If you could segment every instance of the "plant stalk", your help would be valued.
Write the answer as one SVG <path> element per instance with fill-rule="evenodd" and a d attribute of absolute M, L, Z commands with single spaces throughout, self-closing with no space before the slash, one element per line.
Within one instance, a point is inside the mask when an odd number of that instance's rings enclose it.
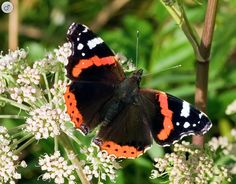
<path fill-rule="evenodd" d="M 201 42 L 199 48 L 199 52 L 201 56 L 202 59 L 197 58 L 196 75 L 196 80 L 195 99 L 195 103 L 196 107 L 197 107 L 204 112 L 206 112 L 207 97 L 208 81 L 208 77 L 210 57 L 211 45 L 213 37 L 215 23 L 217 8 L 218 0 L 208 0 L 207 8 L 205 18 L 204 26 L 201 38 Z M 204 140 L 203 136 L 193 136 L 192 141 L 192 143 L 198 145 L 203 146 Z"/>
<path fill-rule="evenodd" d="M 60 142 L 65 150 L 68 156 L 68 157 L 72 163 L 76 166 L 76 171 L 79 177 L 82 184 L 90 184 L 90 183 L 87 179 L 83 172 L 83 171 L 80 161 L 76 155 L 77 155 L 70 141 L 69 140 L 68 136 L 66 134 L 62 134 L 58 137 L 60 141 Z M 71 151 L 75 156 L 73 158 L 70 156 L 69 155 Z"/>

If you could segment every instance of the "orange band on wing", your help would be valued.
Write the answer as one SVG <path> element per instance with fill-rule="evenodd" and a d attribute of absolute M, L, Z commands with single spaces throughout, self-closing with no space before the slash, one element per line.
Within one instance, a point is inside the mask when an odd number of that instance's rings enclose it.
<path fill-rule="evenodd" d="M 69 86 L 67 86 L 66 91 L 64 94 L 64 97 L 67 109 L 67 112 L 70 116 L 71 120 L 74 124 L 76 128 L 79 128 L 81 125 L 83 121 L 83 118 L 81 114 L 77 108 L 77 102 L 74 94 L 69 91 Z"/>
<path fill-rule="evenodd" d="M 94 65 L 98 67 L 101 66 L 107 65 L 111 65 L 115 63 L 115 61 L 114 56 L 110 56 L 102 58 L 97 57 L 99 56 L 95 56 L 89 59 L 81 59 L 78 64 L 75 65 L 72 70 L 72 76 L 74 77 L 78 77 L 84 68 L 85 69 L 86 69 Z"/>
<path fill-rule="evenodd" d="M 156 94 L 157 99 L 158 98 L 160 105 L 161 109 L 161 113 L 164 117 L 163 128 L 157 135 L 157 138 L 160 140 L 166 140 L 170 134 L 174 127 L 172 121 L 172 117 L 173 113 L 168 107 L 168 98 L 166 94 L 167 93 L 160 92 Z"/>
<path fill-rule="evenodd" d="M 134 147 L 133 146 L 129 146 L 125 145 L 126 146 L 121 146 L 112 141 L 105 141 L 100 145 L 100 149 L 103 150 L 108 151 L 106 152 L 110 155 L 114 155 L 118 158 L 134 158 L 138 157 L 144 153 L 144 151 L 142 150 L 140 151 L 138 150 Z"/>

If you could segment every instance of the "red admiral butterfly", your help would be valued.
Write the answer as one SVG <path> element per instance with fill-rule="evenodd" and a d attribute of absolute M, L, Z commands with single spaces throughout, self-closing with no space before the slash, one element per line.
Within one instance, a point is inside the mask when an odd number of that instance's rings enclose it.
<path fill-rule="evenodd" d="M 110 154 L 112 154 L 119 158 L 134 158 L 139 156 L 145 152 L 143 151 L 152 144 L 152 137 L 159 145 L 168 146 L 188 135 L 199 134 L 203 134 L 209 130 L 212 126 L 211 122 L 205 114 L 195 108 L 187 102 L 161 91 L 149 89 L 144 89 L 140 88 L 140 83 L 142 75 L 142 69 L 135 71 L 130 76 L 126 77 L 114 54 L 104 42 L 101 38 L 96 36 L 89 28 L 84 25 L 73 23 L 68 30 L 67 37 L 71 45 L 72 55 L 68 58 L 69 62 L 66 67 L 67 71 L 67 75 L 71 80 L 64 95 L 67 111 L 76 129 L 80 130 L 83 134 L 87 134 L 96 127 L 101 126 L 97 136 L 93 141 L 101 150 L 105 150 Z"/>

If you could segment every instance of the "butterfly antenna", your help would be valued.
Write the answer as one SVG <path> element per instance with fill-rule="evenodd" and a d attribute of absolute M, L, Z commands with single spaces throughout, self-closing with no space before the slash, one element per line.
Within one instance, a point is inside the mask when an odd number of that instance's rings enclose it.
<path fill-rule="evenodd" d="M 146 74 L 142 75 L 143 77 L 155 74 L 166 71 L 173 69 L 175 69 L 183 66 L 181 65 L 176 65 L 162 70 L 160 70 L 156 72 Z"/>
<path fill-rule="evenodd" d="M 139 49 L 139 32 L 137 29 L 136 36 L 136 61 L 135 66 L 136 68 L 138 63 Z"/>

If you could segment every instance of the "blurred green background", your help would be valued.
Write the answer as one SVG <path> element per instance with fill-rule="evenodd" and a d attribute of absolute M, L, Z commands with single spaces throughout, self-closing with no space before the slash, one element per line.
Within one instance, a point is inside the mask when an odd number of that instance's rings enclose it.
<path fill-rule="evenodd" d="M 124 54 L 127 58 L 135 60 L 136 50 L 136 35 L 137 29 L 140 33 L 139 46 L 139 54 L 138 67 L 144 68 L 146 74 L 152 74 L 143 79 L 143 86 L 162 90 L 184 99 L 194 104 L 195 76 L 195 63 L 194 54 L 191 46 L 185 36 L 168 13 L 159 0 L 114 0 L 112 1 L 106 0 L 19 0 L 19 48 L 28 48 L 31 61 L 42 58 L 46 52 L 63 44 L 66 40 L 66 33 L 69 25 L 73 22 L 79 22 L 87 25 L 100 35 L 114 51 Z M 207 112 L 213 123 L 213 127 L 210 132 L 206 135 L 206 139 L 215 136 L 221 135 L 228 136 L 231 129 L 235 126 L 235 122 L 229 117 L 225 115 L 225 110 L 228 104 L 236 98 L 236 26 L 235 22 L 236 14 L 236 1 L 226 0 L 220 0 L 219 4 L 212 50 L 209 75 L 208 96 L 208 103 Z M 122 164 L 123 168 L 119 173 L 117 183 L 121 184 L 126 183 L 132 184 L 159 183 L 159 180 L 149 180 L 151 170 L 153 166 L 152 158 L 158 156 L 162 155 L 170 150 L 164 150 L 155 144 L 150 151 L 139 159 L 126 161 Z M 41 141 L 42 144 L 37 144 L 30 149 L 31 153 L 27 153 L 30 157 L 25 158 L 29 164 L 29 168 L 23 171 L 23 179 L 17 183 L 48 183 L 37 179 L 40 174 L 40 170 L 34 167 L 38 164 L 34 158 L 45 152 L 51 153 L 54 145 L 47 142 Z M 195 27 L 200 34 L 203 26 L 206 1 L 200 1 L 200 4 L 192 0 L 184 0 L 186 11 L 190 21 Z M 8 15 L 0 11 L 0 49 L 6 53 L 8 49 Z M 167 70 L 167 69 L 181 64 L 183 67 Z M 20 124 L 18 122 L 11 120 L 11 124 Z M 8 110 L 13 111 L 10 107 Z"/>

